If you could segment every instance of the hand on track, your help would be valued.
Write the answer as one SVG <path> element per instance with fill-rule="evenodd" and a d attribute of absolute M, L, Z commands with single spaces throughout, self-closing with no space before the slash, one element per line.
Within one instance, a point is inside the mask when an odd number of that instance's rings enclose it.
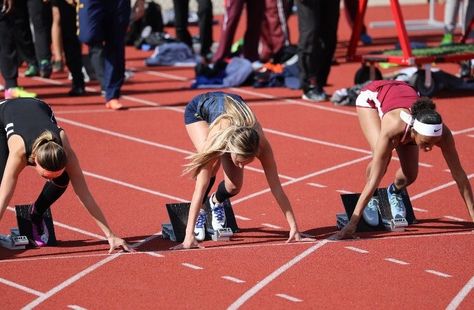
<path fill-rule="evenodd" d="M 111 237 L 107 239 L 109 243 L 110 247 L 108 254 L 109 252 L 109 254 L 113 253 L 114 250 L 118 248 L 122 248 L 125 252 L 136 252 L 136 250 L 134 249 L 129 245 L 122 239 L 117 237 Z"/>

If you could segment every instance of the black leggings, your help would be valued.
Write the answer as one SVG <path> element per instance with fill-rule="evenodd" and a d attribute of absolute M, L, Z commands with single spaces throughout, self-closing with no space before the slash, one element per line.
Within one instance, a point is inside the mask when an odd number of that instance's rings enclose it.
<path fill-rule="evenodd" d="M 53 179 L 46 182 L 42 190 L 34 204 L 35 208 L 31 216 L 32 221 L 38 222 L 41 221 L 43 215 L 51 206 L 57 199 L 61 197 L 66 190 L 69 182 L 69 178 L 68 173 L 64 172 L 58 177 Z"/>

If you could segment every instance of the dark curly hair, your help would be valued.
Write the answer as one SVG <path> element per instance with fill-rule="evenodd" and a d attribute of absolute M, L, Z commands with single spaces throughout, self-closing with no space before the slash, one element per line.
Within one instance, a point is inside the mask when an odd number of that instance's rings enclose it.
<path fill-rule="evenodd" d="M 426 97 L 421 97 L 413 104 L 411 110 L 413 118 L 423 123 L 428 124 L 441 124 L 442 120 L 441 116 L 436 110 L 436 106 L 434 102 L 430 98 Z"/>

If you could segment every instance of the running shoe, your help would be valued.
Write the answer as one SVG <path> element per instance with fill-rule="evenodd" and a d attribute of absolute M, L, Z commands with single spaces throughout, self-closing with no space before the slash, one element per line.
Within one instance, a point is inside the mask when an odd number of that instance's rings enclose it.
<path fill-rule="evenodd" d="M 42 59 L 44 60 L 41 60 L 39 68 L 40 70 L 40 76 L 44 78 L 48 78 L 51 76 L 52 72 L 52 65 L 50 61 L 46 59 Z"/>
<path fill-rule="evenodd" d="M 27 68 L 24 73 L 25 78 L 26 77 L 30 77 L 37 76 L 39 75 L 39 70 L 37 66 L 32 64 L 29 64 Z"/>
<path fill-rule="evenodd" d="M 394 219 L 399 218 L 405 218 L 406 216 L 406 209 L 403 202 L 403 198 L 401 194 L 402 193 L 396 193 L 391 190 L 391 186 L 392 188 L 394 186 L 392 184 L 387 190 L 387 194 L 389 202 L 391 209 L 392 216 Z"/>
<path fill-rule="evenodd" d="M 34 242 L 37 247 L 42 247 L 47 245 L 49 238 L 49 232 L 47 227 L 44 221 L 44 219 L 35 213 L 35 204 L 31 205 L 31 209 L 29 211 L 31 219 L 32 229 L 32 237 Z M 39 219 L 37 218 L 40 217 Z"/>
<path fill-rule="evenodd" d="M 452 33 L 445 33 L 440 43 L 441 46 L 450 45 L 454 43 L 454 38 Z"/>
<path fill-rule="evenodd" d="M 380 202 L 378 197 L 372 197 L 369 201 L 363 212 L 363 217 L 366 223 L 371 226 L 378 226 L 379 224 L 379 206 Z"/>
<path fill-rule="evenodd" d="M 373 40 L 372 41 L 372 37 L 366 33 L 364 33 L 360 35 L 360 40 L 363 44 L 364 45 L 371 45 Z"/>
<path fill-rule="evenodd" d="M 203 241 L 205 238 L 205 226 L 206 222 L 207 214 L 205 210 L 201 209 L 198 215 L 194 230 L 195 237 L 197 241 Z"/>
<path fill-rule="evenodd" d="M 33 98 L 37 96 L 37 94 L 32 92 L 29 92 L 20 87 L 15 87 L 11 88 L 5 89 L 4 93 L 5 99 L 24 98 Z"/>
<path fill-rule="evenodd" d="M 64 65 L 62 61 L 53 61 L 52 64 L 52 72 L 54 73 L 63 72 L 64 70 Z"/>
<path fill-rule="evenodd" d="M 49 234 L 48 229 L 43 219 L 38 223 L 33 222 L 35 221 L 30 222 L 32 223 L 32 234 L 33 240 L 36 246 L 38 247 L 42 247 L 47 245 L 49 238 Z"/>
<path fill-rule="evenodd" d="M 214 203 L 213 200 L 213 196 L 211 196 L 209 200 L 210 208 L 211 206 L 212 216 L 212 226 L 214 230 L 225 228 L 226 221 L 226 217 L 223 203 Z"/>
<path fill-rule="evenodd" d="M 302 98 L 302 99 L 314 102 L 319 102 L 328 100 L 328 96 L 327 95 L 322 88 L 318 89 L 314 87 L 312 87 L 307 90 L 307 91 L 303 93 Z"/>

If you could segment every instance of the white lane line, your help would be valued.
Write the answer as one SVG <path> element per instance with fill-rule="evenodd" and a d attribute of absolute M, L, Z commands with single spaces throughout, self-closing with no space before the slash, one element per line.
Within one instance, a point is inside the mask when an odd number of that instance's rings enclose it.
<path fill-rule="evenodd" d="M 243 283 L 247 282 L 246 281 L 230 276 L 224 276 L 220 277 L 222 278 L 229 281 L 240 284 Z"/>
<path fill-rule="evenodd" d="M 67 287 L 78 281 L 90 273 L 94 271 L 104 265 L 127 253 L 125 252 L 119 252 L 114 254 L 110 254 L 102 260 L 90 266 L 78 273 L 62 282 L 34 300 L 22 308 L 22 310 L 29 310 L 37 306 L 42 303 L 48 299 L 52 296 L 58 293 Z M 130 246 L 135 247 L 142 245 L 144 243 L 149 241 L 158 236 L 158 234 L 155 234 L 139 242 L 135 243 Z"/>
<path fill-rule="evenodd" d="M 456 221 L 462 222 L 467 221 L 467 220 L 460 218 L 452 216 L 445 215 L 444 217 L 448 219 L 450 219 Z"/>
<path fill-rule="evenodd" d="M 369 251 L 355 247 L 350 246 L 346 246 L 345 248 L 352 251 L 363 254 L 369 253 Z"/>
<path fill-rule="evenodd" d="M 457 309 L 464 299 L 470 292 L 474 287 L 474 275 L 459 292 L 453 299 L 447 307 L 446 310 L 453 310 Z"/>
<path fill-rule="evenodd" d="M 194 154 L 193 152 L 179 148 L 143 139 L 124 134 L 90 125 L 60 117 L 55 117 L 58 121 L 72 125 L 82 128 L 88 129 L 94 131 L 113 136 L 123 139 L 147 145 L 164 149 L 183 154 L 188 155 Z"/>
<path fill-rule="evenodd" d="M 170 74 L 154 71 L 144 71 L 141 73 L 145 73 L 147 74 L 169 79 L 173 80 L 182 81 L 187 81 L 191 80 L 189 78 L 176 75 Z"/>
<path fill-rule="evenodd" d="M 250 221 L 252 219 L 242 216 L 238 215 L 234 215 L 236 216 L 234 217 L 240 220 L 246 221 Z"/>
<path fill-rule="evenodd" d="M 277 135 L 278 135 L 294 139 L 319 144 L 336 148 L 348 150 L 365 154 L 371 154 L 371 151 L 370 151 L 363 149 L 351 147 L 345 145 L 334 143 L 329 142 L 317 139 L 305 137 L 304 136 L 292 134 L 284 132 L 277 130 L 266 128 L 264 128 L 264 131 L 267 132 Z"/>
<path fill-rule="evenodd" d="M 267 223 L 263 223 L 260 225 L 274 229 L 281 229 L 282 227 L 275 225 Z"/>
<path fill-rule="evenodd" d="M 67 307 L 74 310 L 86 310 L 88 309 L 77 305 L 68 305 Z"/>
<path fill-rule="evenodd" d="M 301 253 L 277 269 L 266 277 L 260 281 L 254 286 L 248 290 L 230 305 L 227 309 L 230 310 L 235 310 L 242 306 L 246 302 L 274 280 L 289 269 L 314 252 L 328 243 L 330 241 L 326 239 L 317 243 Z"/>
<path fill-rule="evenodd" d="M 278 293 L 280 294 L 275 294 L 275 296 L 285 299 L 292 302 L 303 302 L 303 300 L 286 294 Z"/>
<path fill-rule="evenodd" d="M 4 284 L 11 287 L 15 288 L 30 294 L 38 296 L 42 296 L 45 294 L 43 293 L 38 291 L 22 285 L 8 280 L 0 277 L 0 283 Z M 5 292 L 1 293 L 4 294 L 4 293 Z"/>
<path fill-rule="evenodd" d="M 205 268 L 192 264 L 188 263 L 182 263 L 183 266 L 196 270 L 201 270 Z"/>
<path fill-rule="evenodd" d="M 336 192 L 338 192 L 342 194 L 354 194 L 354 192 L 341 189 L 340 190 L 336 190 Z"/>
<path fill-rule="evenodd" d="M 390 262 L 402 265 L 409 265 L 409 263 L 404 261 L 393 258 L 386 258 L 383 260 Z"/>
<path fill-rule="evenodd" d="M 418 212 L 425 212 L 423 213 L 429 212 L 429 211 L 425 209 L 417 208 L 413 207 L 412 209 Z"/>
<path fill-rule="evenodd" d="M 412 201 L 423 197 L 428 195 L 432 193 L 440 190 L 451 186 L 456 184 L 455 181 L 451 181 L 446 183 L 430 189 L 426 191 L 413 196 L 411 198 Z M 474 174 L 471 174 L 467 176 L 469 180 L 470 179 L 474 177 Z"/>
<path fill-rule="evenodd" d="M 468 128 L 456 131 L 451 131 L 453 135 L 463 134 L 469 132 L 474 131 L 474 127 L 470 127 L 472 128 Z M 471 136 L 473 137 L 474 137 L 474 135 Z M 468 135 L 470 136 L 472 135 Z"/>
<path fill-rule="evenodd" d="M 282 183 L 282 187 L 292 184 L 326 173 L 346 167 L 366 160 L 371 158 L 373 156 L 369 155 L 357 159 L 340 164 L 324 169 L 317 171 L 301 177 L 299 177 L 293 180 Z M 233 201 L 233 205 L 237 204 L 244 201 L 266 193 L 270 192 L 270 187 L 260 191 L 241 198 Z"/>
<path fill-rule="evenodd" d="M 453 276 L 445 273 L 444 273 L 434 270 L 427 269 L 426 271 L 425 269 L 425 272 L 438 276 L 446 278 L 449 278 Z"/>
<path fill-rule="evenodd" d="M 84 174 L 88 176 L 92 177 L 105 181 L 116 184 L 136 190 L 151 194 L 160 197 L 172 199 L 179 202 L 188 202 L 189 200 L 179 197 L 171 195 L 166 194 L 161 192 L 149 189 L 129 183 L 125 182 L 112 178 L 107 177 L 90 172 L 86 171 L 83 171 Z"/>
<path fill-rule="evenodd" d="M 38 298 L 34 300 L 21 309 L 27 310 L 31 309 L 37 306 L 57 293 L 61 291 L 65 288 L 79 280 L 88 274 L 94 271 L 99 268 L 103 265 L 119 257 L 123 253 L 115 253 L 117 254 L 110 255 L 106 258 L 92 265 L 80 272 L 69 278 L 55 287 L 48 291 Z"/>
<path fill-rule="evenodd" d="M 45 257 L 18 258 L 0 260 L 0 264 L 11 263 L 25 262 L 38 261 L 44 261 L 42 260 L 48 261 L 68 259 L 77 259 L 108 256 L 111 254 L 105 253 L 98 253 L 96 254 L 73 255 L 56 255 L 58 256 L 53 255 Z M 157 257 L 164 257 L 164 255 L 154 252 L 142 252 L 138 251 L 131 253 L 125 252 L 121 255 L 149 255 Z"/>
<path fill-rule="evenodd" d="M 238 88 L 231 88 L 229 89 L 237 93 L 241 93 L 267 99 L 277 99 L 284 102 L 295 105 L 295 104 L 307 107 L 314 109 L 319 109 L 327 111 L 335 112 L 341 114 L 349 115 L 353 116 L 357 116 L 356 112 L 340 109 L 327 107 L 325 106 L 312 103 L 290 99 L 282 99 L 275 96 L 252 91 L 244 89 Z"/>
<path fill-rule="evenodd" d="M 328 186 L 317 183 L 307 183 L 307 185 L 308 185 L 319 188 L 325 188 Z"/>
<path fill-rule="evenodd" d="M 469 136 L 467 137 L 474 138 L 474 135 L 467 135 Z"/>

